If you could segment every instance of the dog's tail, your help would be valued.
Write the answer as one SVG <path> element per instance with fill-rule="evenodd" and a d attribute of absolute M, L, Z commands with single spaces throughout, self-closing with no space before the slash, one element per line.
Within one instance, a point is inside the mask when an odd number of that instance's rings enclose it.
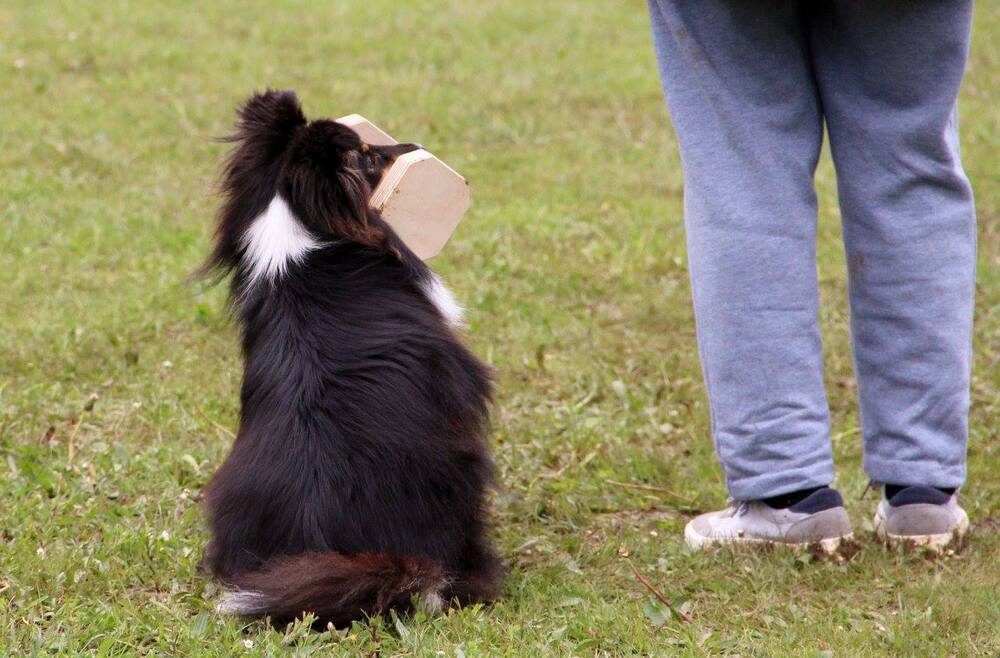
<path fill-rule="evenodd" d="M 414 599 L 428 612 L 438 612 L 445 607 L 448 582 L 442 567 L 420 558 L 396 557 L 378 553 L 366 553 L 349 556 L 331 552 L 313 552 L 292 556 L 284 556 L 268 561 L 258 570 L 226 579 L 229 590 L 218 605 L 219 612 L 250 617 L 270 617 L 273 623 L 284 623 L 301 617 L 306 613 L 313 613 L 321 626 L 331 622 L 337 627 L 343 627 L 366 616 L 375 616 L 393 609 L 401 612 L 410 610 Z"/>

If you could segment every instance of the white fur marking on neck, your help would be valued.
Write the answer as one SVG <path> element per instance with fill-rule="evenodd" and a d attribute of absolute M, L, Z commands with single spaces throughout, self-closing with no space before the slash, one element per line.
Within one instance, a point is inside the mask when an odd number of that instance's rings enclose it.
<path fill-rule="evenodd" d="M 300 261 L 306 253 L 320 246 L 318 242 L 292 213 L 286 202 L 276 194 L 266 210 L 254 220 L 242 238 L 242 242 L 245 249 L 244 257 L 250 272 L 249 281 L 250 285 L 261 279 L 268 278 L 274 279 L 284 274 L 289 264 Z"/>
<path fill-rule="evenodd" d="M 462 326 L 464 310 L 457 302 L 450 291 L 436 274 L 432 273 L 430 279 L 423 282 L 423 291 L 430 302 L 434 305 L 450 326 L 457 328 Z"/>

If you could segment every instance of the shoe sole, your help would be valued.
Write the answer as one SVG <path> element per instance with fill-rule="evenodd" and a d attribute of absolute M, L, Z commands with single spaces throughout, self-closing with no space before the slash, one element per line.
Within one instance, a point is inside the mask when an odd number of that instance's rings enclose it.
<path fill-rule="evenodd" d="M 960 509 L 961 514 L 955 528 L 948 532 L 944 533 L 921 535 L 898 535 L 890 533 L 886 530 L 886 518 L 876 512 L 874 519 L 875 535 L 890 547 L 903 546 L 909 548 L 922 549 L 935 554 L 941 554 L 953 545 L 959 545 L 965 537 L 970 525 L 967 513 Z"/>
<path fill-rule="evenodd" d="M 825 538 L 810 542 L 795 543 L 783 542 L 779 540 L 754 537 L 734 537 L 716 538 L 704 536 L 697 532 L 688 524 L 685 528 L 684 536 L 686 545 L 693 550 L 700 551 L 718 547 L 740 545 L 765 546 L 773 546 L 794 551 L 816 549 L 825 554 L 830 555 L 837 553 L 842 543 L 853 540 L 853 533 L 835 537 Z"/>

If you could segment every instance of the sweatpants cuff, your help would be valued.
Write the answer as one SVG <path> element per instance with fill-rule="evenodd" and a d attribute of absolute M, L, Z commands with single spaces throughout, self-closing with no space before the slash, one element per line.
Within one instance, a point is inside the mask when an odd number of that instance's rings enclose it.
<path fill-rule="evenodd" d="M 864 459 L 864 469 L 869 478 L 876 482 L 908 486 L 918 485 L 945 488 L 959 488 L 965 483 L 967 472 L 965 463 L 950 466 L 934 460 L 920 461 L 896 461 L 867 455 Z"/>
<path fill-rule="evenodd" d="M 788 493 L 799 490 L 830 485 L 834 478 L 833 463 L 813 465 L 806 469 L 797 469 L 773 471 L 749 477 L 726 481 L 730 495 L 734 500 L 744 501 L 759 500 Z"/>

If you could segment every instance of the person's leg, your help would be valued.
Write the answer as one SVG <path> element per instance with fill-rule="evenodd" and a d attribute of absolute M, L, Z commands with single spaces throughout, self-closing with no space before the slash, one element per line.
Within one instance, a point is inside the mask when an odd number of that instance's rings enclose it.
<path fill-rule="evenodd" d="M 960 164 L 955 105 L 968 51 L 972 0 L 913 2 L 905 0 L 840 0 L 813 4 L 810 31 L 815 69 L 836 167 L 848 263 L 854 354 L 865 443 L 865 468 L 872 481 L 953 489 L 961 486 L 965 480 L 975 262 L 975 218 L 971 188 Z"/>
<path fill-rule="evenodd" d="M 669 109 L 679 139 L 685 175 L 685 223 L 699 347 L 709 399 L 715 443 L 731 495 L 738 500 L 756 500 L 831 483 L 833 476 L 828 410 L 823 383 L 822 347 L 818 327 L 818 298 L 815 253 L 816 198 L 812 181 L 822 142 L 822 122 L 798 1 L 710 0 L 650 0 L 650 9 L 656 53 Z"/>

